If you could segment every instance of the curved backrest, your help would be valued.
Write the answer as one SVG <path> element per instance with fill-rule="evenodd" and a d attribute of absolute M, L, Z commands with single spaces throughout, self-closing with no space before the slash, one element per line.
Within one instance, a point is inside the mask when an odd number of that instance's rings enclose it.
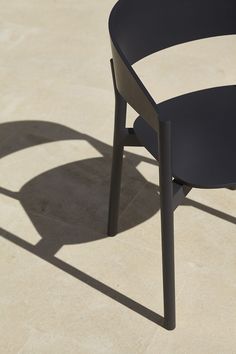
<path fill-rule="evenodd" d="M 146 56 L 159 50 L 181 43 L 203 38 L 222 35 L 236 34 L 236 0 L 120 0 L 113 9 L 110 18 L 110 32 L 112 39 L 120 48 L 131 65 Z"/>
<path fill-rule="evenodd" d="M 120 93 L 136 111 L 147 119 L 150 125 L 154 125 L 157 115 L 153 111 L 155 104 L 147 91 L 138 78 L 131 66 L 133 64 L 144 57 L 157 51 L 174 45 L 198 39 L 222 35 L 236 34 L 236 0 L 120 0 L 114 7 L 111 13 L 109 21 L 109 27 L 112 45 L 113 57 L 117 88 Z"/>

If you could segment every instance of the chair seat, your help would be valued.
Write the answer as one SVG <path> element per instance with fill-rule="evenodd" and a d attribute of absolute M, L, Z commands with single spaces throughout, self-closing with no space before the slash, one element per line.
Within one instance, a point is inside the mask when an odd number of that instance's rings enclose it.
<path fill-rule="evenodd" d="M 236 85 L 208 89 L 186 94 L 166 101 L 159 104 L 157 106 L 161 120 L 171 120 L 172 150 L 172 165 L 173 177 L 181 183 L 195 187 L 204 188 L 215 188 L 236 186 Z M 154 130 L 150 127 L 142 117 L 138 117 L 134 124 L 134 130 L 141 144 L 158 160 L 158 150 L 157 135 Z"/>

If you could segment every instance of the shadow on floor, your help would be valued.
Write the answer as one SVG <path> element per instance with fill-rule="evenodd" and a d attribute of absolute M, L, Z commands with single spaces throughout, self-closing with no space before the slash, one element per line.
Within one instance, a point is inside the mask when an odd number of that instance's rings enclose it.
<path fill-rule="evenodd" d="M 59 124 L 39 121 L 20 121 L 7 123 L 0 125 L 1 157 L 29 147 L 49 142 L 67 140 L 85 140 L 103 156 L 101 157 L 81 160 L 54 168 L 37 176 L 26 183 L 18 193 L 0 187 L 0 193 L 15 199 L 19 200 L 42 239 L 34 246 L 4 229 L 0 228 L 1 236 L 41 258 L 136 312 L 163 327 L 163 317 L 155 313 L 151 310 L 59 259 L 55 256 L 62 246 L 70 244 L 76 244 L 94 241 L 106 237 L 107 213 L 112 147 L 92 137 Z M 153 216 L 159 209 L 158 187 L 146 180 L 136 167 L 142 161 L 153 164 L 157 164 L 154 160 L 125 151 L 124 168 L 124 173 L 120 211 L 125 216 L 120 219 L 120 232 L 129 229 L 143 222 Z M 236 223 L 236 218 L 217 210 L 186 198 L 185 204 L 198 208 L 230 222 Z M 135 197 L 135 201 L 132 205 L 132 215 L 125 217 L 126 209 Z M 136 192 L 145 188 L 145 195 Z M 78 151 L 78 159 L 84 159 Z"/>

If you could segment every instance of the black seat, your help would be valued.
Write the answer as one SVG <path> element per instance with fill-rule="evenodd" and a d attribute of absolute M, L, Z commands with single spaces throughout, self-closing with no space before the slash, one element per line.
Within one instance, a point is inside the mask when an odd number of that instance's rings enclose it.
<path fill-rule="evenodd" d="M 236 177 L 236 86 L 233 85 L 203 90 L 187 94 L 166 101 L 156 106 L 160 116 L 163 120 L 171 121 L 172 165 L 173 177 L 179 182 L 193 187 L 204 188 L 214 188 L 235 186 Z M 157 134 L 143 118 L 138 117 L 134 124 L 134 129 L 140 141 L 149 151 L 158 161 L 158 149 Z"/>
<path fill-rule="evenodd" d="M 186 94 L 158 104 L 152 97 L 134 70 L 132 65 L 146 56 L 174 45 L 210 37 L 236 34 L 236 0 L 121 0 L 114 6 L 109 19 L 109 28 L 111 40 L 112 55 L 111 64 L 116 103 L 112 170 L 109 209 L 108 234 L 113 236 L 117 234 L 122 166 L 124 146 L 137 146 L 144 145 L 159 162 L 159 177 L 161 221 L 164 310 L 163 326 L 169 330 L 175 328 L 175 282 L 174 259 L 174 227 L 173 216 L 175 208 L 182 202 L 192 187 L 209 188 L 229 187 L 233 189 L 236 185 L 236 91 L 235 86 L 216 87 Z M 128 103 L 139 115 L 132 128 L 126 128 L 126 111 Z M 214 61 L 210 66 L 211 71 Z"/>

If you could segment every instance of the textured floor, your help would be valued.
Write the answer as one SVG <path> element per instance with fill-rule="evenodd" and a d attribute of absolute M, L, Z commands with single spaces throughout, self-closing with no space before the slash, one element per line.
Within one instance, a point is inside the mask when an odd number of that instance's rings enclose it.
<path fill-rule="evenodd" d="M 107 18 L 114 1 L 58 0 L 0 0 L 0 193 L 0 354 L 7 354 L 196 354 L 236 354 L 236 191 L 224 190 L 192 190 L 183 206 L 178 208 L 175 215 L 177 318 L 177 329 L 170 333 L 150 320 L 151 310 L 162 315 L 162 292 L 159 205 L 157 188 L 158 170 L 152 158 L 141 148 L 128 148 L 125 155 L 121 203 L 120 234 L 113 238 L 106 238 L 107 205 L 112 145 L 114 103 L 109 64 L 110 53 Z M 160 101 L 185 92 L 202 88 L 236 83 L 236 35 L 199 41 L 171 48 L 136 64 L 136 68 L 152 93 Z M 134 111 L 129 111 L 129 122 L 134 118 Z"/>

